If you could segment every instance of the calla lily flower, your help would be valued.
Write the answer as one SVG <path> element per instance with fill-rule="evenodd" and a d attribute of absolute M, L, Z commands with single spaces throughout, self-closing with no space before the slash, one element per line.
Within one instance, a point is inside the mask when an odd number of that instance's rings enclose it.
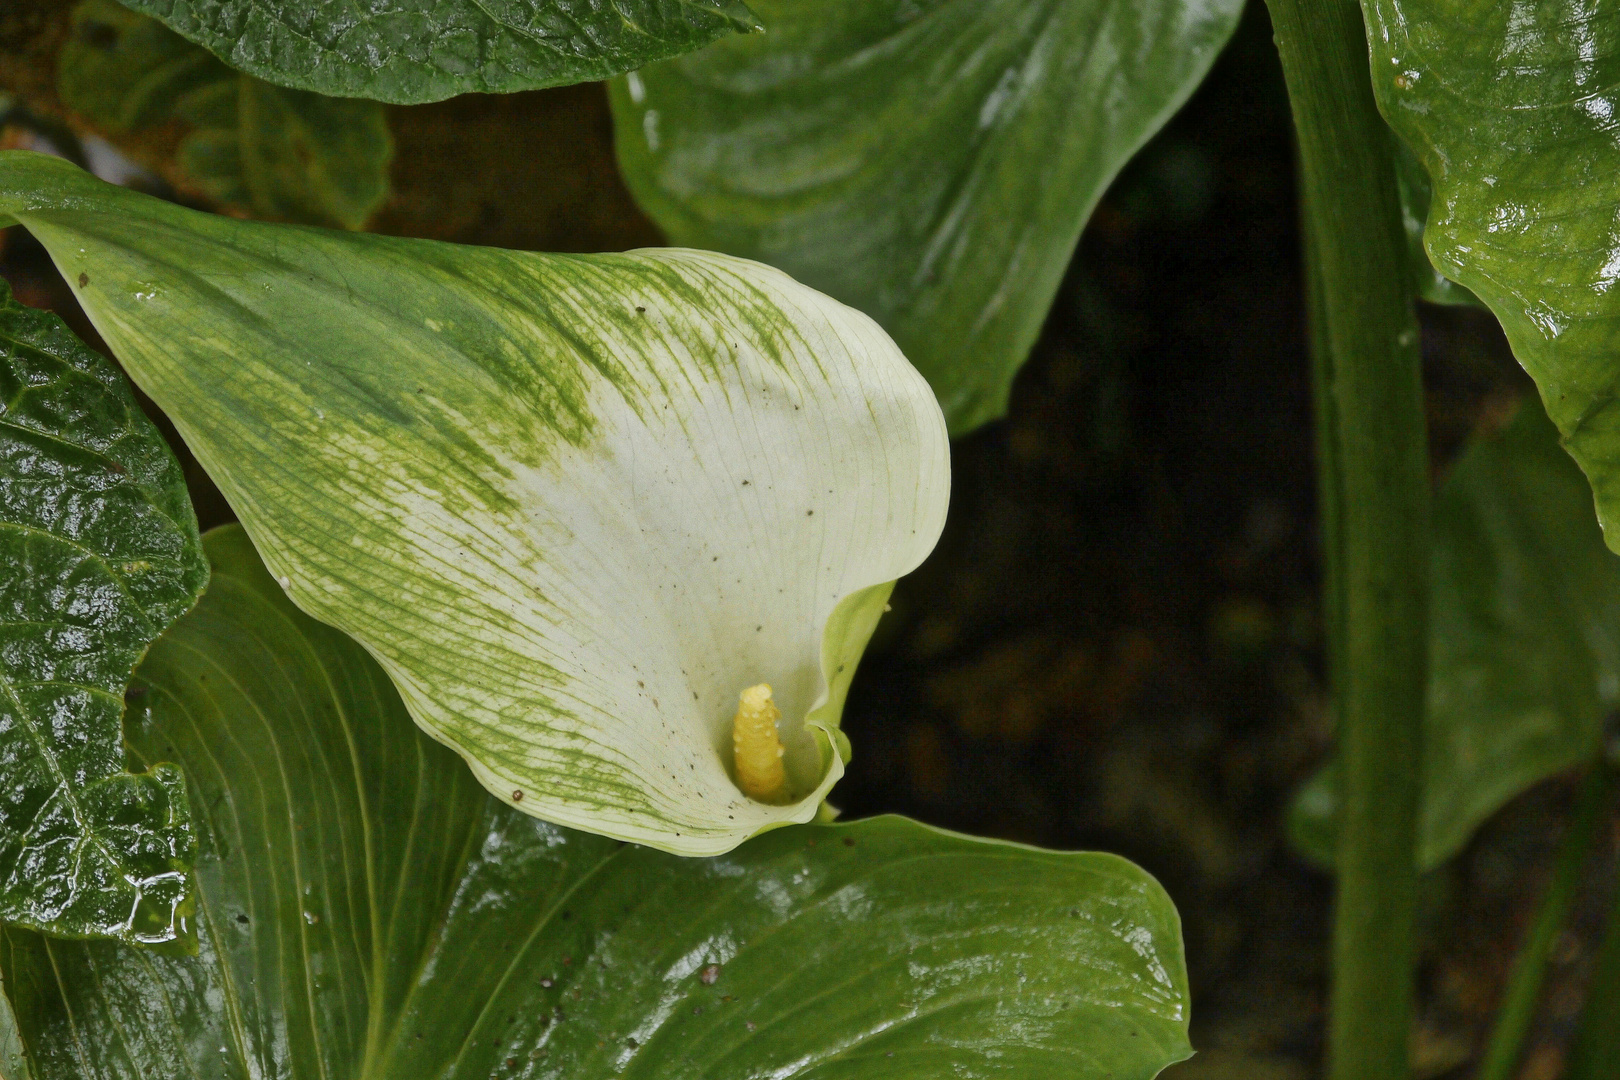
<path fill-rule="evenodd" d="M 523 811 L 566 825 L 689 855 L 721 853 L 764 829 L 811 819 L 842 772 L 848 745 L 837 728 L 848 683 L 895 580 L 926 557 L 942 528 L 950 484 L 945 422 L 928 387 L 875 322 L 763 265 L 705 252 L 663 249 L 593 257 L 536 254 L 247 222 L 198 213 L 105 184 L 54 158 L 0 153 L 0 224 L 19 220 L 43 242 L 132 379 L 164 409 L 233 506 L 272 573 L 298 607 L 356 637 L 383 665 L 423 729 L 461 753 L 486 788 Z M 737 760 L 768 762 L 776 712 L 782 771 L 776 788 L 744 794 Z"/>

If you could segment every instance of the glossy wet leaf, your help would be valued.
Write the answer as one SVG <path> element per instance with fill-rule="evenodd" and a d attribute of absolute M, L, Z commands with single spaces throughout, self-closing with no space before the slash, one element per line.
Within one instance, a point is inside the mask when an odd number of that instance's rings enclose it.
<path fill-rule="evenodd" d="M 107 935 L 129 940 L 164 941 L 179 935 L 176 912 L 186 901 L 192 842 L 183 778 L 171 763 L 127 772 L 121 733 L 125 689 L 136 662 L 161 631 L 193 604 L 208 575 L 179 465 L 114 365 L 79 341 L 57 317 L 18 305 L 0 282 L 0 567 L 0 771 L 0 919 L 64 935 Z"/>
<path fill-rule="evenodd" d="M 1365 0 L 1374 83 L 1382 109 L 1396 131 L 1411 145 L 1433 181 L 1434 193 L 1425 244 L 1437 270 L 1476 293 L 1501 321 L 1518 359 L 1536 380 L 1548 411 L 1592 485 L 1605 529 L 1620 512 L 1620 292 L 1613 287 L 1620 278 L 1620 146 L 1615 141 L 1617 96 L 1611 58 L 1620 46 L 1620 11 L 1607 4 L 1559 0 L 1508 4 L 1492 0 Z M 1609 546 L 1620 550 L 1620 535 L 1610 531 Z"/>
<path fill-rule="evenodd" d="M 1477 298 L 1465 288 L 1450 280 L 1436 270 L 1428 255 L 1423 239 L 1432 198 L 1432 185 L 1426 171 L 1409 148 L 1396 136 L 1392 141 L 1394 145 L 1398 187 L 1408 250 L 1410 270 L 1416 295 L 1427 302 L 1451 306 L 1480 306 Z"/>
<path fill-rule="evenodd" d="M 222 205 L 265 218 L 360 228 L 387 199 L 392 144 L 383 107 L 373 102 L 334 98 L 281 87 L 237 72 L 151 18 L 130 11 L 111 0 L 84 0 L 73 12 L 73 32 L 58 55 L 58 88 L 64 104 L 91 122 L 112 132 L 142 131 L 177 121 L 189 129 L 176 151 L 177 181 Z"/>
<path fill-rule="evenodd" d="M 1620 703 L 1620 559 L 1608 551 L 1592 514 L 1590 491 L 1537 401 L 1530 399 L 1500 435 L 1475 440 L 1447 476 L 1435 504 L 1430 679 L 1419 856 L 1421 866 L 1433 867 L 1459 850 L 1483 821 L 1513 797 L 1550 776 L 1592 760 L 1600 747 L 1605 719 Z M 1293 809 L 1290 827 L 1298 846 L 1322 862 L 1332 861 L 1335 800 L 1330 769 L 1310 782 Z"/>
<path fill-rule="evenodd" d="M 730 39 L 702 52 L 644 69 L 613 84 L 618 154 L 632 193 L 675 243 L 710 248 L 767 262 L 877 318 L 934 386 L 955 434 L 1003 414 L 1011 382 L 1041 327 L 1086 219 L 1117 171 L 1195 89 L 1236 23 L 1243 4 L 1234 0 L 762 0 L 753 5 L 768 33 Z"/>
<path fill-rule="evenodd" d="M 741 0 L 436 0 L 408 0 L 362 5 L 340 0 L 129 0 L 127 6 L 156 17 L 237 69 L 281 85 L 331 95 L 400 103 L 435 101 L 469 92 L 503 93 L 596 80 L 704 46 L 724 36 L 757 30 L 757 22 Z"/>
<path fill-rule="evenodd" d="M 162 639 L 140 670 L 148 710 L 132 738 L 138 755 L 174 754 L 185 767 L 200 816 L 198 956 L 158 957 L 111 945 L 64 943 L 11 931 L 0 954 L 40 1080 L 167 1076 L 484 1080 L 488 1077 L 738 1078 L 1147 1077 L 1186 1055 L 1187 992 L 1176 913 L 1157 883 L 1122 859 L 962 838 L 897 818 L 778 830 L 718 859 L 684 859 L 545 824 L 487 798 L 452 754 L 415 730 L 382 670 L 354 642 L 296 612 L 261 566 L 238 528 L 209 534 L 214 582 L 195 612 Z"/>
<path fill-rule="evenodd" d="M 894 579 L 923 560 L 943 527 L 950 468 L 942 416 L 927 386 L 873 321 L 761 265 L 704 252 L 661 250 L 597 256 L 542 255 L 236 221 L 186 210 L 102 183 L 56 159 L 18 152 L 0 156 L 0 204 L 40 237 L 69 279 L 88 274 L 79 299 L 132 376 L 172 418 L 300 607 L 356 636 L 382 660 L 421 725 L 462 752 L 496 795 L 545 819 L 688 854 L 718 854 L 766 827 L 810 819 L 842 771 L 842 700 Z M 731 725 L 741 690 L 763 682 L 775 687 L 791 789 L 786 806 L 744 798 L 731 777 Z"/>

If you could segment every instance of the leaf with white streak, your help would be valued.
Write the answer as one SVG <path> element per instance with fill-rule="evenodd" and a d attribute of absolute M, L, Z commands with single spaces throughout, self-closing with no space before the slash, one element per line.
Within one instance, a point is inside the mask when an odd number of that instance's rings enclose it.
<path fill-rule="evenodd" d="M 300 608 L 360 639 L 385 666 L 421 726 L 462 753 L 490 791 L 526 812 L 560 823 L 685 854 L 718 854 L 765 828 L 812 818 L 842 769 L 838 722 L 845 690 L 894 580 L 925 558 L 943 523 L 950 479 L 944 420 L 926 384 L 872 320 L 758 263 L 677 249 L 594 256 L 541 255 L 237 221 L 193 212 L 102 183 L 58 160 L 16 151 L 0 156 L 0 206 L 44 242 L 128 372 L 163 407 L 234 506 L 271 570 Z M 780 806 L 747 799 L 732 781 L 731 722 L 742 689 L 769 682 L 781 709 L 789 792 Z"/>

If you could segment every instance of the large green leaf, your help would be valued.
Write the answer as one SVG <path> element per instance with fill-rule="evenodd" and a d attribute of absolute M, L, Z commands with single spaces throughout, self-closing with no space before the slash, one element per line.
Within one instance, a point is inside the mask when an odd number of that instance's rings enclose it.
<path fill-rule="evenodd" d="M 1543 0 L 1533 3 L 1492 0 L 1366 0 L 1373 79 L 1383 113 L 1413 148 L 1432 178 L 1435 189 L 1425 241 L 1436 268 L 1477 295 L 1499 318 L 1518 358 L 1538 383 L 1544 404 L 1591 483 L 1610 547 L 1620 551 L 1620 534 L 1608 528 L 1620 512 L 1620 290 L 1620 146 L 1616 142 L 1615 58 L 1620 52 L 1620 9 L 1606 0 Z"/>
<path fill-rule="evenodd" d="M 943 419 L 927 386 L 873 321 L 763 266 L 709 253 L 662 250 L 603 256 L 544 255 L 242 222 L 198 213 L 104 184 L 56 159 L 14 151 L 0 156 L 0 203 L 45 242 L 94 322 L 137 383 L 165 410 L 230 501 L 291 598 L 308 612 L 357 636 L 384 663 L 420 724 L 462 752 L 496 795 L 547 820 L 689 854 L 719 854 L 766 827 L 810 819 L 842 771 L 838 726 L 844 694 L 893 580 L 923 560 L 943 527 L 950 475 Z M 791 800 L 773 806 L 745 798 L 731 777 L 731 725 L 742 689 L 769 682 L 783 713 Z"/>
<path fill-rule="evenodd" d="M 171 764 L 128 773 L 121 735 L 124 693 L 134 666 L 154 637 L 192 605 L 208 578 L 195 520 L 178 464 L 114 365 L 78 341 L 57 317 L 18 305 L 0 281 L 0 566 L 0 771 L 0 919 L 71 936 L 106 935 L 133 941 L 165 941 L 176 937 L 193 845 L 183 779 Z"/>
<path fill-rule="evenodd" d="M 0 955 L 39 1080 L 190 1076 L 404 1080 L 502 1077 L 793 1078 L 1146 1078 L 1185 1055 L 1188 999 L 1175 909 L 1145 873 L 1113 855 L 1056 853 L 947 834 L 897 818 L 779 830 L 717 860 L 683 859 L 544 824 L 487 798 L 450 753 L 415 730 L 383 673 L 355 643 L 299 614 L 264 571 L 238 528 L 208 535 L 215 580 L 195 612 L 159 641 L 140 670 L 148 708 L 132 740 L 139 755 L 175 754 L 185 767 L 199 814 L 199 955 L 161 958 L 115 945 L 66 943 L 12 931 Z"/>
<path fill-rule="evenodd" d="M 741 0 L 431 0 L 397 0 L 359 5 L 349 0 L 126 0 L 128 6 L 156 17 L 238 69 L 279 84 L 329 95 L 402 103 L 435 101 L 468 92 L 502 93 L 595 80 L 701 47 L 726 35 L 757 30 L 757 22 Z"/>
<path fill-rule="evenodd" d="M 719 250 L 770 263 L 877 318 L 933 385 L 955 434 L 1002 415 L 1014 374 L 1035 341 L 1087 217 L 1120 167 L 1191 94 L 1236 24 L 1242 0 L 762 0 L 754 5 L 768 30 L 634 73 L 613 86 L 619 158 L 632 193 L 675 243 Z"/>
<path fill-rule="evenodd" d="M 392 144 L 383 107 L 373 102 L 334 98 L 280 87 L 237 72 L 151 18 L 130 11 L 111 0 L 84 0 L 73 12 L 73 32 L 58 55 L 58 87 L 63 102 L 91 122 L 113 132 L 141 131 L 178 120 L 191 128 L 177 148 L 178 179 L 216 202 L 266 218 L 359 228 L 386 201 Z"/>
<path fill-rule="evenodd" d="M 1604 720 L 1620 703 L 1620 559 L 1608 551 L 1592 514 L 1590 492 L 1579 470 L 1559 445 L 1557 433 L 1536 401 L 1526 401 L 1502 434 L 1478 439 L 1465 452 L 1443 484 L 1435 505 L 1431 624 L 1431 662 L 1419 857 L 1424 868 L 1436 865 L 1459 850 L 1482 822 L 1508 800 L 1541 780 L 1593 758 L 1601 746 Z M 1300 848 L 1325 863 L 1333 859 L 1335 797 L 1330 769 L 1308 784 L 1292 814 L 1291 830 Z"/>

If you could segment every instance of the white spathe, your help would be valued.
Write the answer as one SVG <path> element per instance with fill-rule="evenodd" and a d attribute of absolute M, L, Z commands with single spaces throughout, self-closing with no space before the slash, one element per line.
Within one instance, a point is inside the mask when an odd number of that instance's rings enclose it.
<path fill-rule="evenodd" d="M 655 408 L 635 408 L 613 382 L 595 378 L 588 394 L 596 432 L 583 448 L 561 443 L 539 467 L 503 460 L 513 507 L 469 522 L 427 490 L 390 493 L 386 498 L 407 507 L 399 537 L 418 558 L 428 554 L 460 597 L 435 640 L 447 670 L 422 678 L 418 661 L 373 648 L 423 727 L 464 754 L 484 784 L 505 801 L 552 821 L 682 853 L 718 854 L 771 825 L 810 820 L 844 768 L 833 742 L 838 716 L 810 718 L 827 703 L 835 680 L 846 686 L 892 582 L 921 563 L 939 537 L 949 493 L 949 461 L 943 417 L 928 387 L 874 322 L 768 268 L 712 253 L 666 250 L 634 253 L 691 271 L 741 273 L 774 289 L 773 301 L 803 325 L 823 324 L 813 350 L 779 363 L 741 344 L 717 378 L 692 379 Z M 767 680 L 775 689 L 793 803 L 764 806 L 739 792 L 732 768 L 732 723 L 740 690 Z M 571 740 L 533 739 L 524 724 L 526 702 L 570 716 Z M 599 772 L 633 783 L 648 796 L 653 814 L 601 801 Z M 309 563 L 289 541 L 286 568 L 293 600 L 326 618 L 305 577 Z M 868 607 L 857 641 L 831 616 L 844 600 Z M 493 447 L 506 431 L 466 417 L 477 439 Z M 274 572 L 283 573 L 279 537 L 260 544 Z M 502 620 L 484 617 L 492 605 L 527 632 L 514 643 Z M 351 452 L 386 455 L 386 435 Z M 696 365 L 688 362 L 668 378 L 687 380 Z"/>
<path fill-rule="evenodd" d="M 302 609 L 356 637 L 382 662 L 422 727 L 460 752 L 497 797 L 547 820 L 685 854 L 719 854 L 767 827 L 810 819 L 842 772 L 837 725 L 850 678 L 894 580 L 924 559 L 942 529 L 950 486 L 945 421 L 927 385 L 873 320 L 762 265 L 711 253 L 670 249 L 597 256 L 543 255 L 236 221 L 186 210 L 108 185 L 40 154 L 0 153 L 0 216 L 14 215 L 44 242 L 130 375 L 163 407 L 235 508 L 270 570 Z M 781 709 L 791 803 L 772 807 L 745 798 L 732 780 L 731 723 L 741 689 L 769 682 Z"/>

